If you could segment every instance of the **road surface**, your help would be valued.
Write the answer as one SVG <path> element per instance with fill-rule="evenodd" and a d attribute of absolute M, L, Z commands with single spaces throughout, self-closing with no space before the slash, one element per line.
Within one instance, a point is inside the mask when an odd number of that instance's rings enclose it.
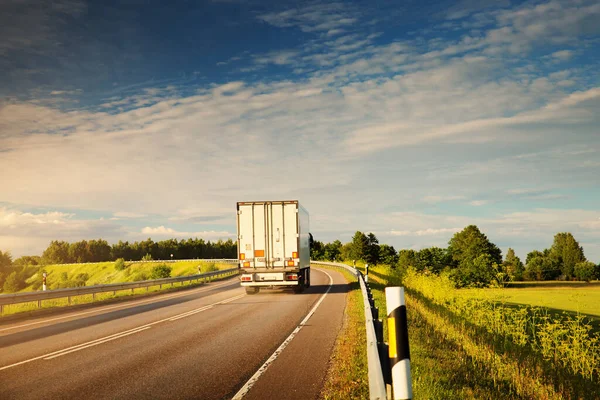
<path fill-rule="evenodd" d="M 285 399 L 317 399 L 322 388 L 332 348 L 342 323 L 347 287 L 344 278 L 337 271 L 312 269 L 313 286 L 302 294 L 295 294 L 288 290 L 266 290 L 256 295 L 246 295 L 236 278 L 212 283 L 193 289 L 108 305 L 0 324 L 0 399 L 162 398 L 183 399 Z"/>

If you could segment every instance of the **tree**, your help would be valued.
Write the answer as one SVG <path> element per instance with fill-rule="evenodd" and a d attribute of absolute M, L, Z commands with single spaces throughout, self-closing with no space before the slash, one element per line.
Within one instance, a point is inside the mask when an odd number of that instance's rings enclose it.
<path fill-rule="evenodd" d="M 444 249 L 437 247 L 431 247 L 422 249 L 416 254 L 417 266 L 414 267 L 420 270 L 426 270 L 435 273 L 439 273 L 447 266 L 451 264 L 451 261 L 448 252 Z"/>
<path fill-rule="evenodd" d="M 486 235 L 481 232 L 477 226 L 473 225 L 469 225 L 460 232 L 456 233 L 449 242 L 448 251 L 454 266 L 458 267 L 463 262 L 471 263 L 482 254 L 488 254 L 496 264 L 502 264 L 502 259 L 501 250 L 494 244 L 489 241 Z"/>
<path fill-rule="evenodd" d="M 596 266 L 593 262 L 585 261 L 576 264 L 574 268 L 574 276 L 579 280 L 589 282 L 595 278 L 596 271 Z"/>
<path fill-rule="evenodd" d="M 524 279 L 529 280 L 550 280 L 557 279 L 560 274 L 560 269 L 555 264 L 549 254 L 551 250 L 547 249 L 543 252 L 536 250 L 528 253 L 526 260 L 526 267 L 524 273 Z"/>
<path fill-rule="evenodd" d="M 421 271 L 420 267 L 420 263 L 418 261 L 418 256 L 416 251 L 411 249 L 409 250 L 404 249 L 399 251 L 398 256 L 398 265 L 400 269 L 405 269 L 409 267 L 414 267 L 417 271 Z"/>
<path fill-rule="evenodd" d="M 17 271 L 13 271 L 13 272 L 9 274 L 5 281 L 3 285 L 3 292 L 6 293 L 12 293 L 17 292 L 23 288 L 24 286 L 24 281 L 21 280 L 18 275 Z"/>
<path fill-rule="evenodd" d="M 92 255 L 87 240 L 82 240 L 82 241 L 71 243 L 68 250 L 69 257 L 72 262 L 81 263 L 90 262 L 92 259 Z"/>
<path fill-rule="evenodd" d="M 550 254 L 549 255 L 554 264 L 558 266 L 563 276 L 567 279 L 573 278 L 575 265 L 579 263 L 587 261 L 584 255 L 582 247 L 580 246 L 571 233 L 563 232 L 564 233 L 559 233 L 554 236 L 554 242 L 550 250 Z"/>
<path fill-rule="evenodd" d="M 506 255 L 505 259 L 502 265 L 504 274 L 505 272 L 510 280 L 522 280 L 525 269 L 523 264 L 518 256 L 516 256 L 514 250 L 511 248 L 509 248 Z"/>
<path fill-rule="evenodd" d="M 324 259 L 324 246 L 323 242 L 315 240 L 312 245 L 310 249 L 310 258 L 313 260 L 320 260 Z"/>
<path fill-rule="evenodd" d="M 348 253 L 349 259 L 356 260 L 361 260 L 366 261 L 368 252 L 369 244 L 369 240 L 367 236 L 363 233 L 358 230 L 353 237 L 350 247 L 350 255 Z"/>
<path fill-rule="evenodd" d="M 398 255 L 394 247 L 386 244 L 379 245 L 379 252 L 380 262 L 387 265 L 392 266 L 390 267 L 395 268 L 398 260 Z"/>
<path fill-rule="evenodd" d="M 334 242 L 326 244 L 323 249 L 323 256 L 325 260 L 333 260 L 331 261 L 339 260 L 341 254 L 342 244 L 339 240 L 335 240 Z"/>
<path fill-rule="evenodd" d="M 501 250 L 494 244 L 489 241 L 486 235 L 481 232 L 478 227 L 474 225 L 470 225 L 460 232 L 456 233 L 450 241 L 448 251 L 451 257 L 452 263 L 456 270 L 451 275 L 457 286 L 461 287 L 466 286 L 475 286 L 480 287 L 490 285 L 493 281 L 497 279 L 497 273 L 501 272 L 499 266 L 502 262 Z"/>
<path fill-rule="evenodd" d="M 455 283 L 457 287 L 486 287 L 498 281 L 500 269 L 493 256 L 489 254 L 481 254 L 472 260 L 464 260 L 459 267 L 451 271 L 450 277 Z"/>
<path fill-rule="evenodd" d="M 69 243 L 64 241 L 53 240 L 49 245 L 43 253 L 42 256 L 43 261 L 47 264 L 57 264 L 68 263 L 71 261 L 69 257 Z"/>
<path fill-rule="evenodd" d="M 9 252 L 4 252 L 0 250 L 0 289 L 4 284 L 5 280 L 7 276 L 11 273 L 12 269 L 12 258 Z"/>
<path fill-rule="evenodd" d="M 364 260 L 370 264 L 377 264 L 379 261 L 380 253 L 379 255 L 380 250 L 379 241 L 375 235 L 372 232 L 367 235 L 367 245 L 366 252 Z"/>

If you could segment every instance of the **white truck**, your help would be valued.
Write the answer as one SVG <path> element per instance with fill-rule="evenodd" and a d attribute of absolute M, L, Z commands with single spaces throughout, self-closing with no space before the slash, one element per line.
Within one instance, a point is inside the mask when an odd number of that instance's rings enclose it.
<path fill-rule="evenodd" d="M 271 201 L 237 202 L 237 220 L 238 252 L 241 286 L 245 287 L 248 294 L 258 293 L 261 287 L 265 288 L 292 287 L 297 294 L 310 286 L 310 245 L 313 239 L 309 231 L 309 214 L 296 200 L 292 201 Z"/>

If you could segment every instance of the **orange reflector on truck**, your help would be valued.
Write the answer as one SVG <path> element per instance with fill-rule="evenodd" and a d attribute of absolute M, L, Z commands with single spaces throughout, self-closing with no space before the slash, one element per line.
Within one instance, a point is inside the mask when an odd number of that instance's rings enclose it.
<path fill-rule="evenodd" d="M 293 260 L 289 260 L 287 263 L 288 266 L 294 266 L 294 262 Z"/>
<path fill-rule="evenodd" d="M 264 250 L 255 250 L 254 252 L 254 256 L 257 257 L 264 257 Z"/>
<path fill-rule="evenodd" d="M 298 258 L 298 252 L 292 252 L 292 258 Z"/>
<path fill-rule="evenodd" d="M 242 260 L 246 259 L 245 258 L 245 253 L 240 253 L 239 259 Z"/>
<path fill-rule="evenodd" d="M 250 262 L 244 262 L 243 265 L 243 267 L 250 267 Z"/>
<path fill-rule="evenodd" d="M 290 280 L 298 280 L 298 278 L 297 274 L 289 274 L 288 276 L 287 274 L 287 279 Z"/>
<path fill-rule="evenodd" d="M 241 280 L 244 281 L 249 282 L 247 281 L 252 281 L 252 277 L 250 276 L 242 276 Z"/>

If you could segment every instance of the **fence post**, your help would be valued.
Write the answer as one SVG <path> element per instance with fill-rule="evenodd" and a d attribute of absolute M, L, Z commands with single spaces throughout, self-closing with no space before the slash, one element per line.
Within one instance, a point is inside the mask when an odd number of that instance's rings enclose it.
<path fill-rule="evenodd" d="M 389 339 L 389 354 L 392 376 L 393 400 L 405 400 L 413 398 L 410 365 L 410 358 L 407 319 L 406 306 L 403 287 L 387 287 L 385 290 L 387 307 Z"/>

